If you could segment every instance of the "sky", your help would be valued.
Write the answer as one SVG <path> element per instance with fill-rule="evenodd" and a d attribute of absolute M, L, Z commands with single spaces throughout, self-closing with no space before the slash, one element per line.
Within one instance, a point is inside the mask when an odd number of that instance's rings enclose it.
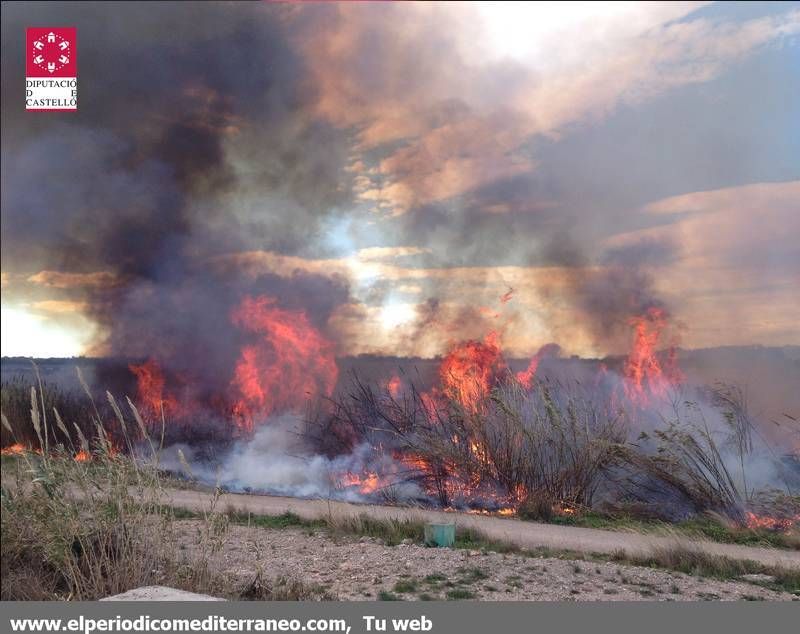
<path fill-rule="evenodd" d="M 593 357 L 626 350 L 632 318 L 654 306 L 670 315 L 670 341 L 685 347 L 800 344 L 800 3 L 481 2 L 477 3 L 198 3 L 3 3 L 2 12 L 2 355 L 61 356 L 113 354 L 145 356 L 155 349 L 203 350 L 225 355 L 231 311 L 242 296 L 257 293 L 304 313 L 337 344 L 337 353 L 436 356 L 454 342 L 497 331 L 509 356 L 530 356 L 542 345 L 556 341 L 566 353 Z M 25 113 L 23 103 L 25 26 L 78 26 L 78 113 Z"/>

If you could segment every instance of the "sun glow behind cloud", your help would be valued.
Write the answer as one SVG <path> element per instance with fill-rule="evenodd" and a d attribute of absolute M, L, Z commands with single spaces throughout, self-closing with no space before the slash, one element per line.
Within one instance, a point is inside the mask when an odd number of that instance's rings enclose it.
<path fill-rule="evenodd" d="M 87 331 L 82 334 L 63 324 L 57 322 L 53 319 L 29 312 L 22 308 L 3 307 L 1 311 L 2 326 L 0 346 L 2 350 L 2 356 L 57 357 L 73 357 L 82 355 L 91 334 Z"/>
<path fill-rule="evenodd" d="M 478 2 L 474 4 L 486 36 L 486 54 L 500 58 L 506 57 L 535 66 L 541 70 L 578 63 L 582 64 L 594 54 L 605 54 L 618 40 L 640 34 L 655 25 L 681 17 L 706 3 L 700 2 L 647 3 L 623 2 L 525 2 L 510 1 L 506 2 Z"/>
<path fill-rule="evenodd" d="M 384 305 L 381 311 L 381 321 L 382 325 L 385 329 L 390 330 L 411 322 L 416 318 L 416 312 L 414 304 L 402 303 L 389 303 Z"/>

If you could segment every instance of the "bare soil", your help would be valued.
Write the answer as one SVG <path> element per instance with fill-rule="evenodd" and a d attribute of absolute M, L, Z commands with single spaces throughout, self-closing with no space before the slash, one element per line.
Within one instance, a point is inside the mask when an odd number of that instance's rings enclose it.
<path fill-rule="evenodd" d="M 378 519 L 418 520 L 432 522 L 455 522 L 457 527 L 475 529 L 488 538 L 526 548 L 546 547 L 552 549 L 604 554 L 623 553 L 633 556 L 650 554 L 656 549 L 673 547 L 681 542 L 709 554 L 723 556 L 737 560 L 749 560 L 769 566 L 781 566 L 788 569 L 800 569 L 800 551 L 719 543 L 703 540 L 690 540 L 684 537 L 555 525 L 487 516 L 403 507 L 354 504 L 326 500 L 225 493 L 218 501 L 218 508 L 227 508 L 259 515 L 278 515 L 290 511 L 305 519 L 323 519 L 332 515 L 338 517 L 354 517 L 365 515 Z M 171 505 L 197 511 L 207 510 L 212 496 L 209 492 L 172 489 L 168 492 Z"/>
<path fill-rule="evenodd" d="M 350 600 L 402 599 L 411 600 L 475 599 L 480 600 L 607 601 L 658 600 L 664 601 L 735 600 L 792 600 L 794 595 L 769 590 L 752 583 L 698 578 L 684 574 L 607 562 L 601 563 L 488 552 L 429 548 L 413 544 L 389 546 L 375 538 L 332 535 L 325 529 L 274 529 L 231 525 L 219 551 L 212 556 L 212 567 L 244 587 L 260 574 L 266 580 L 281 578 L 298 581 L 311 588 L 319 598 Z M 197 520 L 182 520 L 175 525 L 181 551 L 190 561 L 204 526 Z"/>

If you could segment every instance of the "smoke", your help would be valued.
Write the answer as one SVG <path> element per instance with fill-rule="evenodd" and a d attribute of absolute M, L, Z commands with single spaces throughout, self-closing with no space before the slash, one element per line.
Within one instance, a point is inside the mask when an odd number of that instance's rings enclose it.
<path fill-rule="evenodd" d="M 5 102 L 21 80 L 23 48 L 4 47 L 3 128 L 14 131 L 3 143 L 3 267 L 14 270 L 18 263 L 62 274 L 62 286 L 100 329 L 90 353 L 129 359 L 155 358 L 172 376 L 181 375 L 197 394 L 226 389 L 245 335 L 231 323 L 231 314 L 246 295 L 275 298 L 283 308 L 303 312 L 315 328 L 324 331 L 333 309 L 347 301 L 350 293 L 344 280 L 298 272 L 282 277 L 267 274 L 254 277 L 212 268 L 215 255 L 257 248 L 291 253 L 308 246 L 325 216 L 350 201 L 347 134 L 312 116 L 314 90 L 305 80 L 304 62 L 289 44 L 283 8 L 264 5 L 226 5 L 199 3 L 191 7 L 119 5 L 108 21 L 87 5 L 50 6 L 43 12 L 34 7 L 4 7 L 4 39 L 18 35 L 42 13 L 48 23 L 61 20 L 77 26 L 81 51 L 81 107 L 74 118 L 33 121 Z M 85 283 L 100 276 L 109 284 Z"/>
<path fill-rule="evenodd" d="M 9 160 L 4 179 L 10 186 L 8 200 L 4 200 L 4 233 L 21 236 L 23 244 L 8 243 L 16 254 L 33 244 L 52 266 L 109 269 L 121 275 L 153 279 L 188 259 L 195 261 L 210 253 L 254 244 L 278 250 L 297 247 L 313 231 L 316 220 L 348 200 L 347 135 L 311 115 L 315 93 L 305 80 L 304 62 L 291 48 L 280 7 L 200 4 L 191 7 L 160 5 L 157 11 L 126 3 L 116 9 L 110 22 L 86 5 L 50 6 L 43 12 L 51 22 L 61 18 L 77 25 L 82 43 L 104 52 L 81 57 L 81 75 L 88 77 L 79 112 L 69 123 L 59 118 L 35 124 L 5 103 L 25 64 L 4 64 L 4 127 L 15 133 L 2 147 Z M 23 23 L 36 22 L 36 7 L 4 8 L 4 35 L 24 31 Z M 7 47 L 10 58 L 21 58 L 23 50 Z M 180 37 L 168 37 L 171 28 Z"/>
<path fill-rule="evenodd" d="M 350 453 L 331 458 L 311 452 L 303 435 L 304 422 L 295 415 L 274 416 L 258 428 L 253 437 L 236 443 L 221 455 L 210 457 L 201 455 L 194 446 L 175 444 L 166 449 L 160 460 L 162 467 L 183 474 L 187 471 L 179 458 L 178 451 L 182 452 L 191 470 L 190 476 L 204 483 L 231 489 L 300 497 L 336 499 L 350 501 L 364 501 L 382 493 L 398 500 L 408 500 L 424 496 L 419 487 L 412 482 L 392 479 L 386 483 L 386 490 L 382 492 L 380 482 L 370 487 L 368 493 L 356 484 L 347 486 L 347 476 L 358 477 L 366 473 L 396 473 L 403 468 L 393 463 L 392 459 L 384 454 L 379 454 L 367 443 L 358 446 Z"/>
<path fill-rule="evenodd" d="M 13 278 L 8 292 L 27 299 L 41 288 L 15 289 L 14 273 L 46 271 L 113 275 L 124 291 L 106 294 L 73 288 L 67 299 L 83 303 L 110 343 L 95 350 L 124 355 L 132 344 L 114 333 L 129 295 L 141 302 L 153 285 L 174 290 L 180 277 L 202 280 L 211 257 L 256 250 L 313 258 L 343 256 L 364 246 L 409 246 L 426 251 L 413 264 L 433 269 L 474 268 L 472 284 L 430 276 L 367 280 L 355 303 L 373 309 L 393 293 L 381 287 L 412 281 L 421 288 L 419 302 L 475 304 L 474 290 L 495 283 L 481 271 L 502 267 L 566 267 L 578 283 L 532 281 L 506 309 L 513 314 L 527 297 L 539 300 L 533 320 L 519 319 L 513 337 L 531 352 L 545 341 L 570 337 L 584 353 L 587 331 L 603 353 L 617 347 L 622 313 L 670 303 L 653 291 L 661 265 L 642 252 L 628 269 L 615 253 L 607 262 L 600 253 L 610 239 L 642 228 L 679 223 L 677 217 L 642 218 L 642 207 L 669 196 L 739 183 L 793 179 L 789 160 L 767 147 L 786 134 L 763 133 L 765 120 L 778 127 L 791 86 L 754 67 L 736 69 L 744 81 L 727 76 L 715 94 L 731 106 L 722 114 L 713 101 L 675 87 L 709 81 L 753 49 L 792 29 L 797 15 L 785 9 L 763 20 L 705 19 L 682 7 L 647 9 L 635 21 L 616 14 L 597 16 L 609 46 L 597 46 L 582 27 L 549 41 L 540 62 L 498 54 L 487 36 L 497 26 L 479 9 L 454 10 L 447 5 L 309 5 L 194 3 L 100 7 L 93 3 L 3 6 L 3 270 Z M 28 117 L 17 104 L 23 79 L 25 25 L 51 23 L 73 24 L 79 29 L 80 108 L 73 116 Z M 456 318 L 426 329 L 425 353 L 442 353 L 450 330 L 469 320 Z M 778 338 L 795 335 L 788 321 L 769 319 Z M 565 302 L 582 312 L 599 309 L 598 321 L 564 313 Z M 776 176 L 763 167 L 773 155 L 784 162 Z M 791 248 L 778 259 L 775 270 L 793 266 Z M 766 116 L 743 95 L 759 94 Z M 420 308 L 419 330 L 426 328 L 428 308 Z M 534 336 L 519 332 L 533 321 L 538 327 Z M 746 248 L 725 258 L 742 263 Z M 696 134 L 684 134 L 689 114 Z M 591 67 L 568 63 L 586 56 Z M 397 344 L 410 347 L 414 331 Z"/>
<path fill-rule="evenodd" d="M 639 37 L 616 24 L 600 33 L 625 32 L 616 45 L 567 52 L 556 42 L 544 68 L 484 52 L 478 23 L 445 5 L 167 3 L 118 5 L 5 3 L 3 10 L 2 107 L 3 273 L 58 292 L 99 326 L 91 353 L 135 362 L 153 358 L 167 381 L 155 399 L 190 405 L 183 422 L 243 415 L 236 391 L 252 393 L 250 403 L 265 401 L 273 386 L 293 389 L 290 411 L 316 387 L 335 384 L 335 356 L 350 352 L 331 317 L 353 315 L 352 340 L 363 338 L 362 324 L 413 283 L 416 318 L 409 323 L 382 325 L 397 354 L 443 355 L 451 342 L 484 340 L 489 332 L 537 327 L 524 343 L 532 350 L 555 338 L 569 351 L 584 336 L 601 352 L 628 350 L 634 318 L 667 324 L 655 342 L 668 347 L 678 341 L 683 296 L 665 293 L 664 272 L 691 247 L 695 263 L 718 244 L 689 240 L 731 226 L 721 243 L 741 246 L 706 265 L 712 273 L 743 261 L 760 273 L 748 286 L 787 289 L 796 269 L 795 251 L 782 239 L 776 256 L 771 231 L 788 237 L 794 190 L 787 188 L 779 214 L 766 215 L 759 250 L 735 235 L 751 235 L 747 208 L 732 225 L 721 215 L 682 236 L 678 224 L 697 202 L 675 200 L 641 213 L 656 200 L 738 183 L 794 178 L 792 171 L 748 170 L 741 157 L 773 155 L 758 135 L 771 120 L 738 92 L 766 95 L 743 82 L 710 100 L 687 93 L 644 105 L 640 101 L 677 84 L 702 82 L 782 29 L 781 18 L 718 29 L 704 20 L 652 21 Z M 219 477 L 230 486 L 304 495 L 330 495 L 333 474 L 394 473 L 397 465 L 365 444 L 337 458 L 317 456 L 297 438 L 293 420 L 248 411 L 262 423 L 250 440 L 235 440 L 215 471 L 197 454 L 190 459 L 207 481 Z M 20 108 L 25 26 L 57 23 L 78 27 L 80 109 L 71 116 L 32 117 Z M 282 345 L 290 354 L 311 340 L 315 351 L 298 366 L 283 363 L 261 330 L 233 317 L 246 300 L 280 309 L 285 329 Z M 246 252 L 319 261 L 313 272 L 299 266 L 279 274 L 214 264 Z M 395 248 L 405 266 L 367 258 L 353 265 L 359 288 L 328 270 L 327 264 L 362 247 Z M 559 347 L 548 343 L 523 371 L 527 381 L 542 369 L 561 368 Z M 781 319 L 752 319 L 750 327 L 776 321 L 776 332 L 797 337 L 789 308 L 797 301 L 781 303 Z M 594 60 L 584 72 L 558 63 L 565 52 Z M 750 253 L 772 252 L 777 275 Z M 785 111 L 786 95 L 771 88 L 772 100 Z M 285 382 L 324 367 L 326 376 Z M 97 385 L 120 391 L 101 370 Z M 509 303 L 499 301 L 511 284 L 517 289 Z M 717 121 L 730 118 L 723 144 Z M 686 136 L 687 110 L 698 132 Z M 610 117 L 605 127 L 589 116 Z M 379 344 L 359 341 L 365 351 Z"/>
<path fill-rule="evenodd" d="M 632 318 L 644 317 L 656 313 L 667 322 L 671 322 L 672 318 L 670 307 L 657 290 L 657 277 L 659 268 L 676 256 L 674 246 L 667 241 L 644 238 L 603 252 L 594 266 L 584 266 L 576 277 L 569 296 L 574 305 L 576 314 L 599 346 L 608 350 L 625 350 L 629 344 Z M 675 345 L 677 341 L 673 339 L 664 343 Z"/>

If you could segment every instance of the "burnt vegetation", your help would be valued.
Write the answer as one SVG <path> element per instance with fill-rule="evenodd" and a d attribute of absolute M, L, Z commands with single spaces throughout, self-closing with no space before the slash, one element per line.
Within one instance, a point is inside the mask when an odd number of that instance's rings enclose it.
<path fill-rule="evenodd" d="M 393 455 L 397 468 L 379 489 L 389 502 L 395 494 L 392 486 L 401 480 L 418 483 L 425 496 L 444 506 L 495 511 L 511 507 L 520 517 L 547 521 L 597 513 L 650 520 L 683 521 L 706 516 L 733 527 L 786 531 L 796 524 L 800 513 L 798 490 L 799 465 L 792 454 L 783 455 L 771 447 L 748 414 L 742 390 L 719 384 L 693 401 L 676 392 L 669 405 L 658 412 L 618 406 L 597 387 L 539 378 L 527 389 L 510 374 L 476 402 L 465 405 L 458 395 L 442 393 L 432 396 L 411 384 L 399 395 L 354 376 L 349 390 L 331 400 L 331 408 L 309 422 L 308 435 L 317 450 L 332 455 L 346 453 L 363 443 Z"/>
<path fill-rule="evenodd" d="M 306 418 L 302 439 L 310 455 L 330 457 L 365 454 L 363 466 L 377 470 L 360 489 L 364 500 L 394 503 L 418 503 L 485 512 L 515 513 L 519 518 L 613 528 L 618 517 L 645 529 L 653 519 L 694 526 L 698 534 L 724 541 L 797 547 L 796 526 L 800 511 L 797 459 L 772 451 L 749 412 L 741 390 L 719 385 L 693 400 L 674 398 L 666 409 L 623 408 L 598 385 L 539 378 L 524 386 L 511 372 L 499 375 L 489 391 L 464 394 L 447 388 L 424 391 L 407 379 L 400 391 L 388 384 L 369 383 L 353 374 L 350 386 L 331 398 L 319 400 Z M 79 372 L 82 394 L 57 389 L 38 378 L 10 380 L 2 388 L 3 480 L 3 598 L 95 598 L 154 582 L 233 596 L 231 589 L 206 566 L 229 522 L 238 518 L 213 510 L 205 514 L 199 561 L 187 562 L 176 556 L 169 538 L 177 513 L 163 504 L 165 487 L 176 486 L 175 472 L 165 472 L 161 461 L 164 447 L 177 439 L 190 443 L 204 437 L 166 417 L 145 420 L 132 400 L 118 401 L 109 393 L 97 398 Z M 382 536 L 389 544 L 420 538 L 422 526 L 390 526 L 365 517 L 345 525 L 324 525 L 328 531 Z M 315 590 L 255 579 L 238 596 L 249 598 L 312 596 Z M 192 467 L 179 450 L 183 478 L 193 479 Z M 151 546 L 155 533 L 166 536 L 157 549 Z M 294 525 L 294 518 L 283 518 L 276 525 Z M 782 488 L 764 487 L 763 482 L 780 482 Z M 230 443 L 233 426 L 226 429 Z"/>

